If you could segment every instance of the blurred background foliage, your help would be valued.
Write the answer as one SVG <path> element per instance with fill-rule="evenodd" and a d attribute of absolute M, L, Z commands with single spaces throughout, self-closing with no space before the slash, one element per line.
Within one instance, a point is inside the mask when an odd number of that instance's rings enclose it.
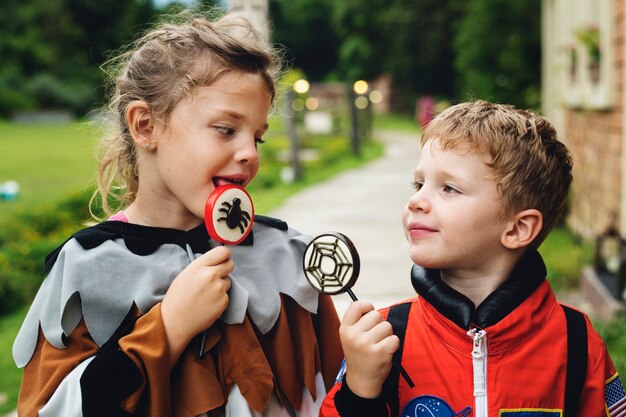
<path fill-rule="evenodd" d="M 283 46 L 290 66 L 300 68 L 310 81 L 353 81 L 359 79 L 372 80 L 384 74 L 391 78 L 394 94 L 393 111 L 413 114 L 416 98 L 427 95 L 454 102 L 471 98 L 481 98 L 534 108 L 539 107 L 540 74 L 540 0 L 517 2 L 496 0 L 269 0 L 273 41 Z M 103 100 L 101 66 L 111 52 L 132 39 L 162 14 L 175 11 L 192 3 L 160 2 L 158 6 L 150 0 L 4 0 L 0 8 L 0 117 L 9 117 L 16 112 L 56 109 L 70 110 L 77 116 L 83 116 Z M 198 3 L 204 7 L 219 6 L 218 2 L 205 0 Z"/>

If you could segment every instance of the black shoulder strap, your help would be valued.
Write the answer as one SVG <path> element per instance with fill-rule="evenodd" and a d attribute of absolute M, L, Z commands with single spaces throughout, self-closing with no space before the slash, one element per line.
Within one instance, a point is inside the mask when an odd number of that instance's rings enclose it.
<path fill-rule="evenodd" d="M 580 398 L 586 377 L 587 361 L 587 354 L 588 346 L 586 321 L 584 315 L 580 312 L 564 305 L 562 305 L 565 314 L 567 325 L 567 364 L 564 409 L 563 417 L 576 417 Z"/>
<path fill-rule="evenodd" d="M 405 336 L 409 314 L 412 304 L 411 302 L 399 304 L 390 307 L 387 318 L 387 321 L 391 323 L 393 329 L 393 333 L 400 339 L 400 348 L 394 353 L 392 361 L 392 368 L 389 375 L 385 381 L 383 387 L 383 393 L 388 402 L 390 409 L 390 416 L 394 417 L 399 415 L 398 380 L 401 374 L 410 386 L 415 386 L 406 371 L 401 366 L 401 362 Z"/>

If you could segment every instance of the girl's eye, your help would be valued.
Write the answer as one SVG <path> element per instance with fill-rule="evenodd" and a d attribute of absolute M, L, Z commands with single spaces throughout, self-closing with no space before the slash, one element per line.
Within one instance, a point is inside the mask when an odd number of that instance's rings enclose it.
<path fill-rule="evenodd" d="M 255 142 L 258 146 L 258 144 L 262 144 L 266 143 L 265 140 L 264 140 L 261 138 L 257 138 L 256 137 Z"/>
<path fill-rule="evenodd" d="M 215 129 L 221 134 L 225 136 L 233 136 L 235 133 L 235 129 L 231 128 L 233 127 L 223 126 L 215 126 Z"/>
<path fill-rule="evenodd" d="M 413 188 L 417 191 L 418 191 L 422 188 L 423 184 L 423 182 L 419 181 L 414 181 L 413 183 L 412 181 Z"/>

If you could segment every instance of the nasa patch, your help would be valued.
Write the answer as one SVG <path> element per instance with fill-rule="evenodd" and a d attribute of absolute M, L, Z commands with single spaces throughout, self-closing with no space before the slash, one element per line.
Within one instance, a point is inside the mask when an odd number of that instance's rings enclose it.
<path fill-rule="evenodd" d="M 421 395 L 410 400 L 405 406 L 402 411 L 401 416 L 406 417 L 465 417 L 470 413 L 471 408 L 467 407 L 457 413 L 443 400 L 435 396 L 427 395 Z"/>

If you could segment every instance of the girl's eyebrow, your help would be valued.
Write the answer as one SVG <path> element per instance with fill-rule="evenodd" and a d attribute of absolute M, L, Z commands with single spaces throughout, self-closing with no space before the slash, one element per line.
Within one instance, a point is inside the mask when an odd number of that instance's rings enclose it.
<path fill-rule="evenodd" d="M 236 112 L 231 111 L 227 110 L 223 110 L 223 111 L 225 114 L 238 120 L 244 119 L 244 116 Z M 263 130 L 268 130 L 269 128 L 269 123 L 265 122 L 261 128 Z"/>

